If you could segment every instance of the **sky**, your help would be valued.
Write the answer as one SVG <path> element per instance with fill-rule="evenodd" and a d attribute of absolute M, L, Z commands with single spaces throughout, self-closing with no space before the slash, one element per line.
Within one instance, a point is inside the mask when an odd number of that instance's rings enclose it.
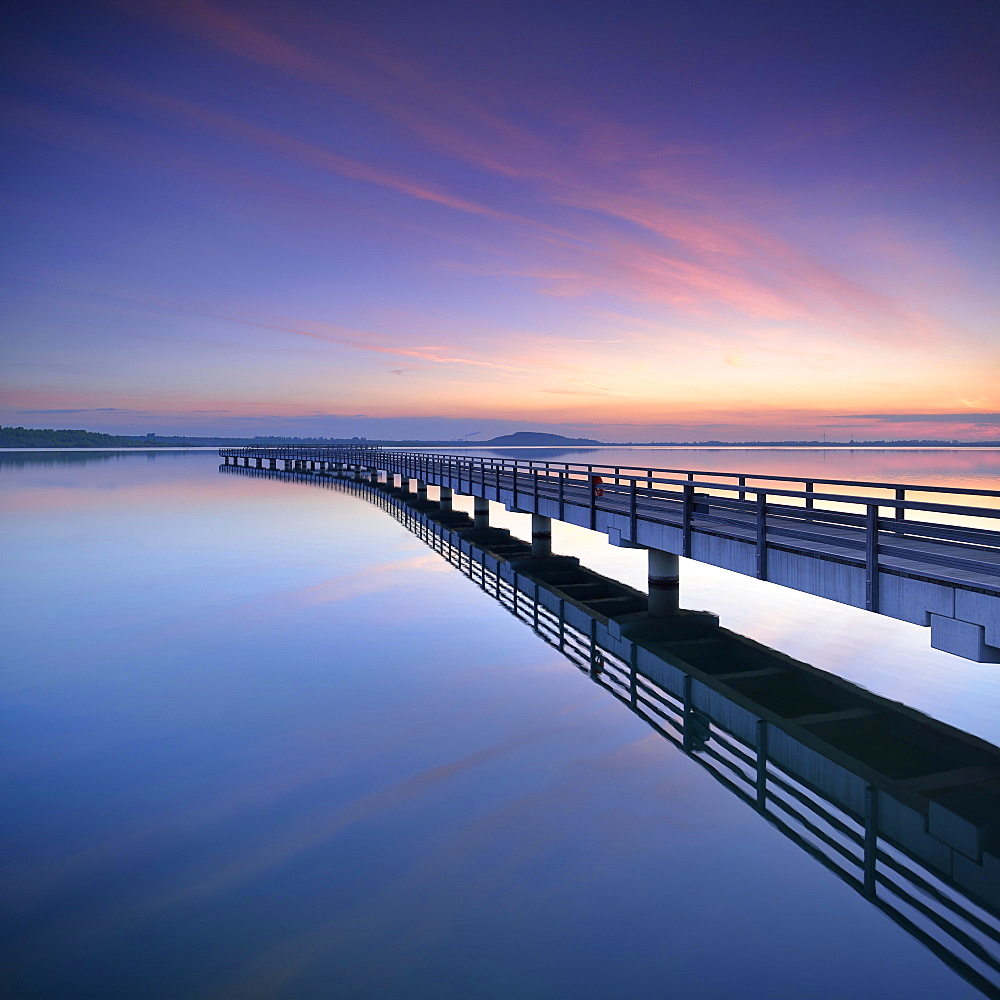
<path fill-rule="evenodd" d="M 14 11 L 2 53 L 4 127 L 1 423 L 136 433 L 346 435 L 480 440 L 514 430 L 543 430 L 610 441 L 923 438 L 1000 439 L 1000 6 L 984 2 L 765 2 L 383 2 L 217 2 L 213 0 L 42 1 Z"/>

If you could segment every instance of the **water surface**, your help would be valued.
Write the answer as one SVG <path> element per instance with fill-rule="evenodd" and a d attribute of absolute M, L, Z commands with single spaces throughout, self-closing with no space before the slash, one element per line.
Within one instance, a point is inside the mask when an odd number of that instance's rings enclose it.
<path fill-rule="evenodd" d="M 2 986 L 15 998 L 593 997 L 975 997 L 976 990 L 578 672 L 391 518 L 359 496 L 260 478 L 220 474 L 215 454 L 152 452 L 52 461 L 50 456 L 0 457 L 0 497 L 8 530 L 4 574 L 3 766 L 4 830 L 0 869 L 5 921 Z M 928 649 L 925 630 L 684 561 L 682 603 L 719 612 L 723 624 L 997 742 L 1000 738 L 1000 671 Z M 554 547 L 641 587 L 642 554 L 613 548 L 586 531 L 556 524 Z M 996 453 L 937 453 L 922 474 L 916 455 L 893 478 L 990 483 L 1000 480 Z M 525 534 L 528 518 L 494 509 L 494 520 Z"/>

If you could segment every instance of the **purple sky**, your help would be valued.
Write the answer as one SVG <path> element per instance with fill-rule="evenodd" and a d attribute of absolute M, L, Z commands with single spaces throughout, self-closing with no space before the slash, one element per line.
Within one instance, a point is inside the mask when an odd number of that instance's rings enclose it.
<path fill-rule="evenodd" d="M 999 6 L 982 3 L 341 3 L 87 2 L 26 4 L 14 17 L 4 53 L 6 133 L 2 423 L 134 432 L 464 437 L 535 428 L 616 440 L 788 438 L 1000 438 Z"/>

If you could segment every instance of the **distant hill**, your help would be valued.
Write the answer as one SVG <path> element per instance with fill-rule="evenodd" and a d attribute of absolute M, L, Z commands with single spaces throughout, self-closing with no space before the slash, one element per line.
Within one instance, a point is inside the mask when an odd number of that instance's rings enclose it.
<path fill-rule="evenodd" d="M 520 446 L 587 446 L 599 445 L 603 443 L 594 439 L 570 438 L 557 434 L 538 432 L 518 432 L 497 437 L 481 443 L 487 445 Z"/>

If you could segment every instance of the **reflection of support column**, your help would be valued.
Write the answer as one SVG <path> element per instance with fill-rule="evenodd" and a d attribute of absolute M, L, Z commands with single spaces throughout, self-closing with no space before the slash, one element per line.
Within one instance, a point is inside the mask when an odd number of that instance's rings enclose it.
<path fill-rule="evenodd" d="M 878 827 L 879 823 L 878 810 L 879 800 L 877 786 L 867 785 L 865 793 L 865 825 L 864 848 L 864 886 L 866 894 L 874 898 L 877 894 L 877 873 L 876 864 L 878 849 Z"/>
<path fill-rule="evenodd" d="M 484 498 L 474 497 L 474 527 L 477 529 L 484 529 L 489 527 L 489 501 Z"/>
<path fill-rule="evenodd" d="M 758 720 L 757 725 L 756 768 L 756 805 L 758 810 L 765 811 L 767 803 L 767 770 L 768 748 L 768 723 L 764 720 Z"/>
<path fill-rule="evenodd" d="M 649 595 L 648 612 L 651 617 L 669 617 L 677 614 L 679 609 L 679 559 L 677 555 L 650 547 L 648 551 L 648 581 Z"/>
<path fill-rule="evenodd" d="M 439 510 L 442 512 L 452 512 L 452 501 L 453 493 L 451 488 L 443 486 L 439 488 L 440 495 L 439 504 Z"/>
<path fill-rule="evenodd" d="M 531 541 L 531 557 L 536 558 L 543 558 L 551 556 L 551 518 L 533 513 L 531 517 L 532 530 Z"/>

